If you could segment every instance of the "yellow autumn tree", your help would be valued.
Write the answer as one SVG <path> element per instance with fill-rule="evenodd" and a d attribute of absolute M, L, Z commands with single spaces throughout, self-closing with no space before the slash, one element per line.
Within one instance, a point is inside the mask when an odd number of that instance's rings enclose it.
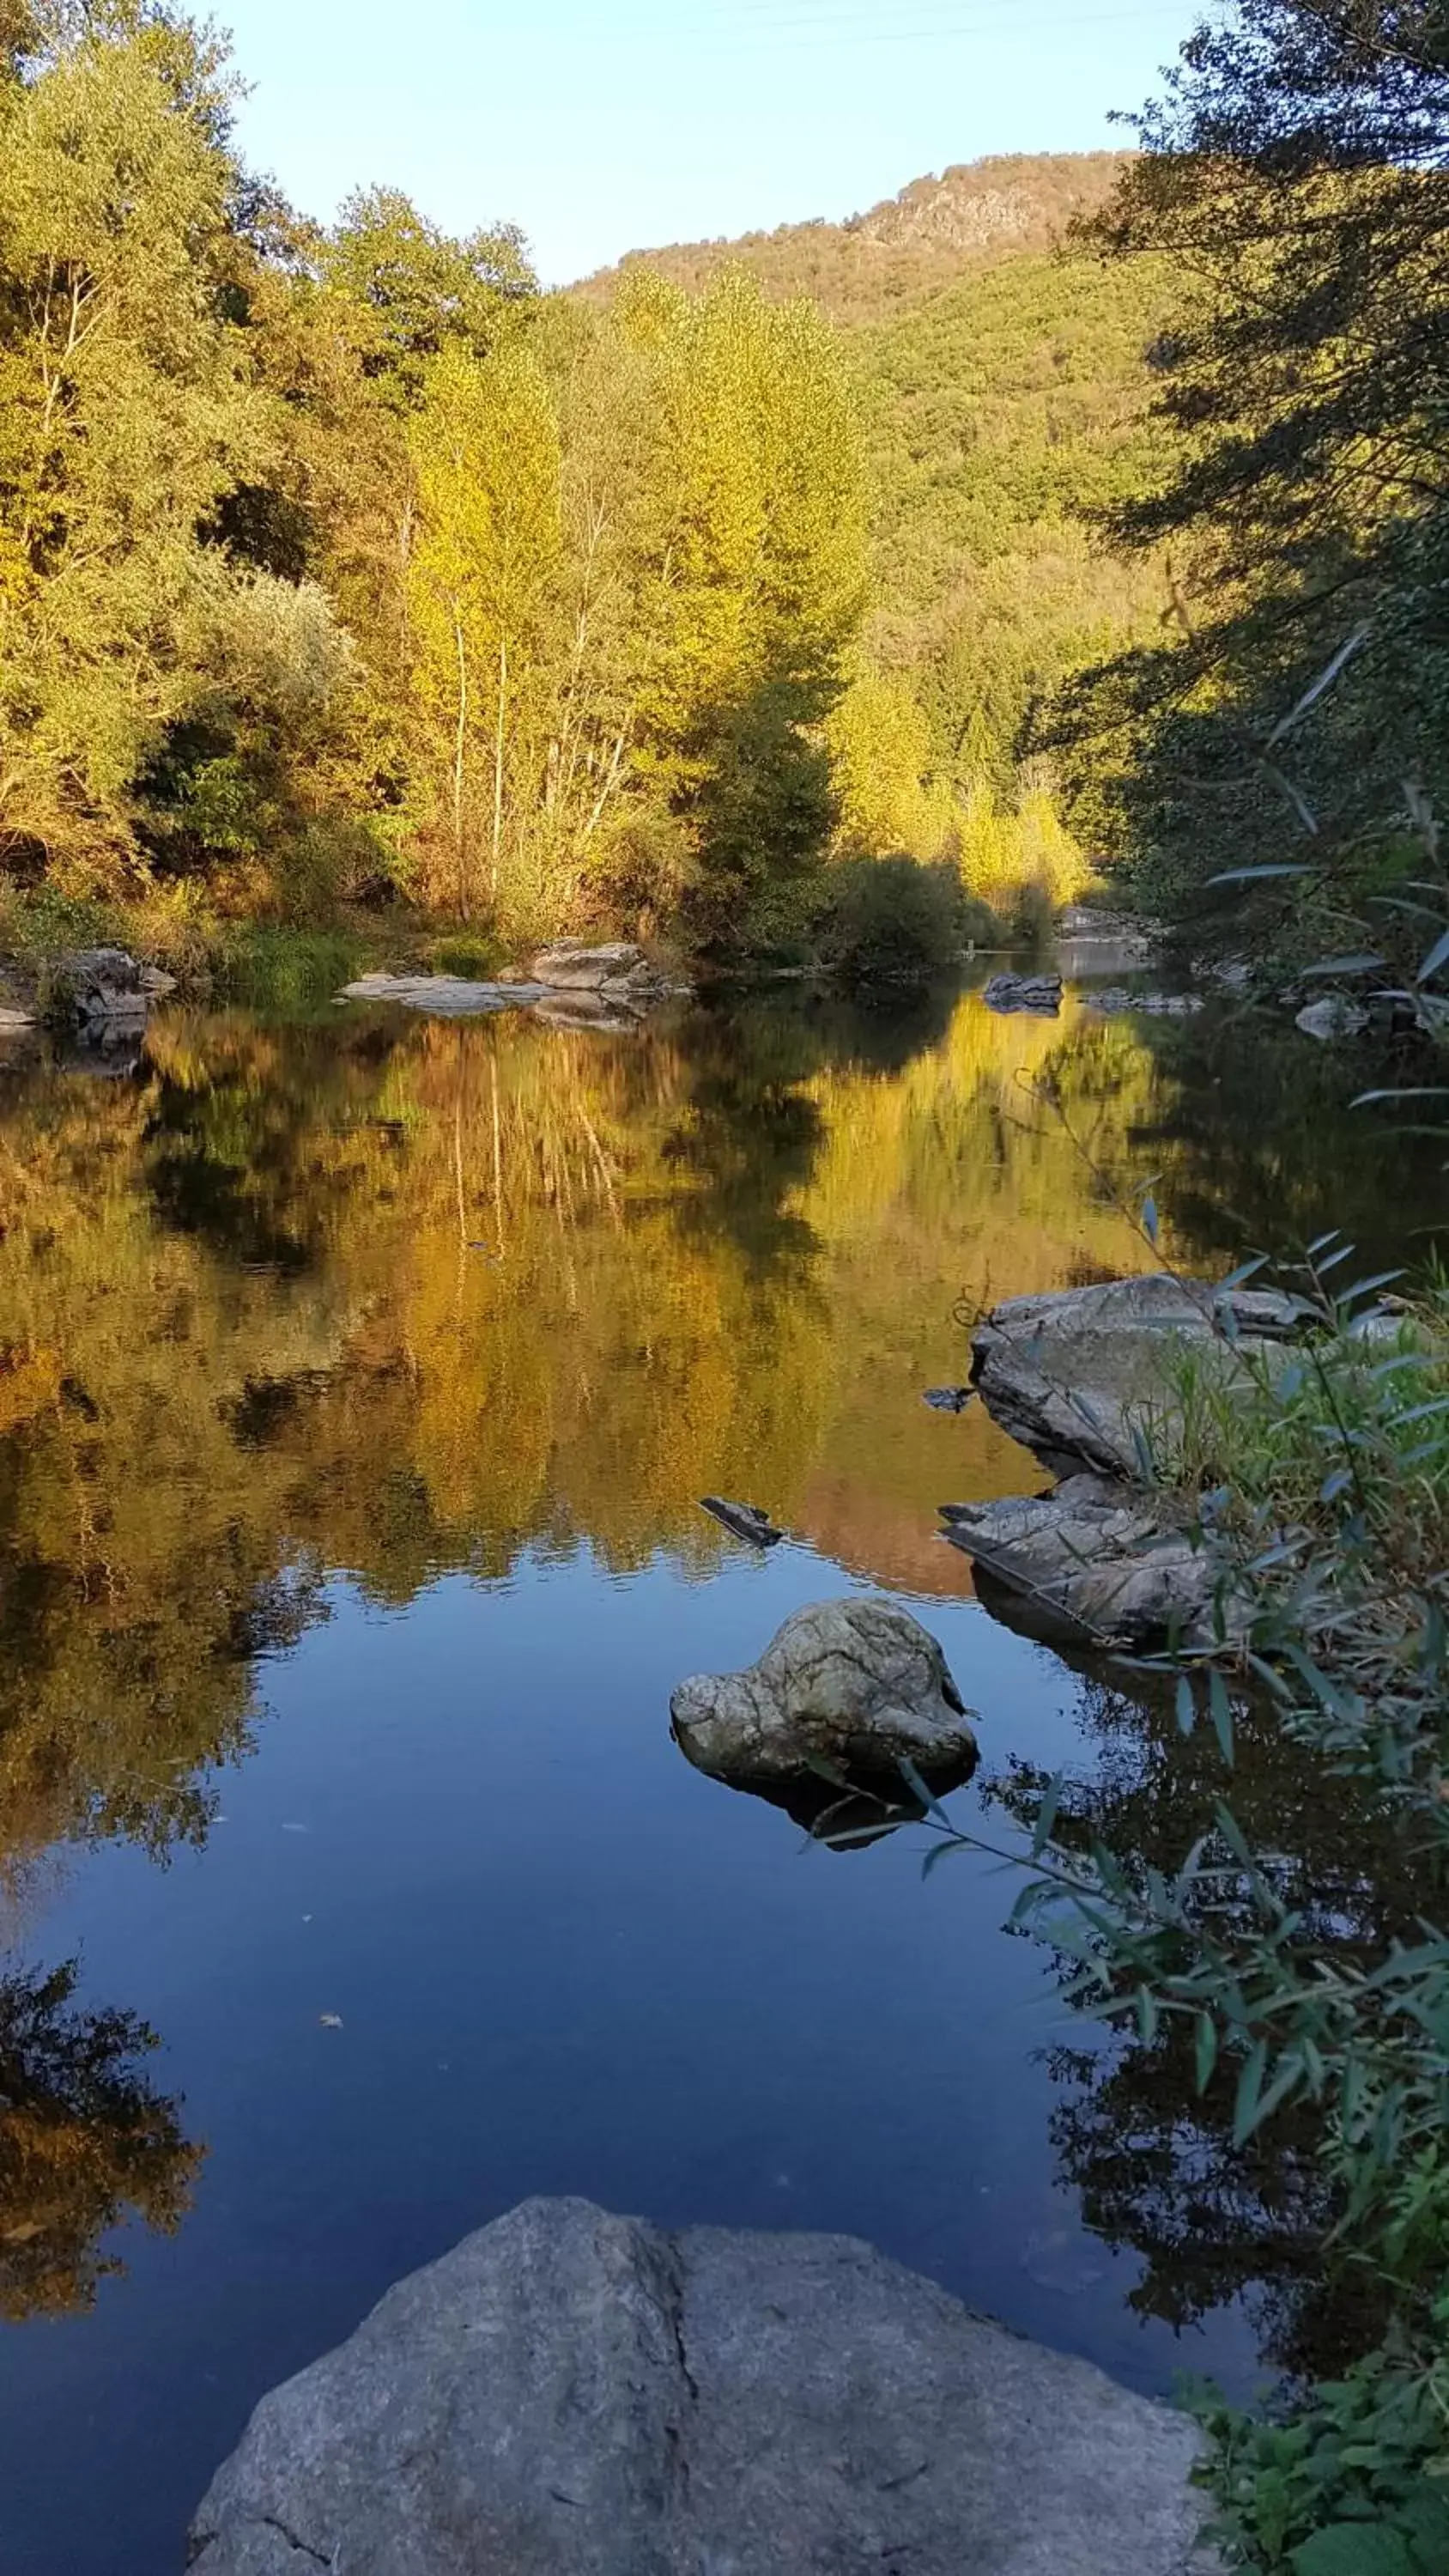
<path fill-rule="evenodd" d="M 540 707 L 549 687 L 548 647 L 562 547 L 559 432 L 556 411 L 544 376 L 528 349 L 510 343 L 480 359 L 452 343 L 431 363 L 421 406 L 409 424 L 409 449 L 416 490 L 416 522 L 407 574 L 415 686 L 422 723 L 421 781 L 434 818 L 445 817 L 457 903 L 465 920 L 474 910 L 477 850 L 486 849 L 488 895 L 495 914 L 509 911 L 505 863 L 510 822 L 528 813 L 539 783 Z"/>

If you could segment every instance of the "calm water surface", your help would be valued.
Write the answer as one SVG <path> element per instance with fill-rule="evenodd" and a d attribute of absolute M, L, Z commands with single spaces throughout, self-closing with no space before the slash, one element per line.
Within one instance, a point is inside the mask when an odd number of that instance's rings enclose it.
<path fill-rule="evenodd" d="M 968 1566 L 934 1537 L 937 1502 L 1039 1486 L 1037 1470 L 979 1414 L 932 1414 L 920 1391 L 964 1375 L 967 1303 L 1144 1266 L 1115 1194 L 1153 1186 L 1173 1257 L 1209 1265 L 1251 1243 L 1347 1222 L 1373 1251 L 1423 1250 L 1439 1165 L 1347 1116 L 1354 1077 L 1290 1032 L 994 1018 L 970 995 L 887 1024 L 795 1004 L 704 1014 L 635 1039 L 360 1013 L 294 1026 L 228 1013 L 167 1017 L 122 1076 L 19 1058 L 0 1073 L 0 2559 L 5 2576 L 158 2576 L 182 2566 L 186 2516 L 262 2391 L 349 2331 L 390 2281 L 529 2193 L 577 2192 L 657 2219 L 856 2231 L 1017 2326 L 1156 2391 L 1186 2366 L 1247 2386 L 1312 2332 L 1312 2190 L 1296 2170 L 1243 2167 L 1170 2048 L 1104 2052 L 1043 1953 L 1002 1930 L 1014 1882 L 990 1860 L 956 1857 L 923 1885 L 915 1837 L 843 1855 L 807 1850 L 785 1816 L 694 1774 L 669 1742 L 667 1700 L 683 1673 L 749 1661 L 799 1602 L 868 1588 L 907 1601 L 935 1632 L 981 1721 L 984 1773 L 956 1806 L 1009 1847 L 1033 1768 L 1073 1767 L 1085 1807 L 1148 1857 L 1180 1859 L 1206 1762 L 1162 1710 L 1013 1637 L 972 1601 Z M 698 1511 L 711 1490 L 768 1504 L 793 1543 L 760 1562 Z M 1261 1798 L 1288 1797 L 1263 1751 Z"/>

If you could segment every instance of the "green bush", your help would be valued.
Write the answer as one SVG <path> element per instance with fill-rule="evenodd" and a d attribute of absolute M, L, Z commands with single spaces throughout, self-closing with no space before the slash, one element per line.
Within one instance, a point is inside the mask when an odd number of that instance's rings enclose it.
<path fill-rule="evenodd" d="M 501 962 L 501 953 L 497 941 L 480 934 L 457 933 L 431 941 L 427 951 L 427 962 L 430 971 L 470 980 L 487 980 L 495 975 Z"/>
<path fill-rule="evenodd" d="M 905 856 L 845 861 L 833 871 L 815 929 L 824 965 L 843 982 L 852 986 L 920 987 L 951 966 L 972 943 L 996 944 L 1002 933 L 993 913 L 964 893 L 953 869 L 944 864 L 921 864 Z"/>
<path fill-rule="evenodd" d="M 360 942 L 341 931 L 307 930 L 277 924 L 236 926 L 227 934 L 216 961 L 216 981 L 227 998 L 257 1009 L 300 1010 L 328 1001 L 360 968 Z"/>

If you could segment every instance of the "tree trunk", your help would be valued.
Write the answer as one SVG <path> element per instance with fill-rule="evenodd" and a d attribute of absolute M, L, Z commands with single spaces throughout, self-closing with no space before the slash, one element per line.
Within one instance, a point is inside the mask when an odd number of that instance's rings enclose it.
<path fill-rule="evenodd" d="M 499 676 L 494 765 L 494 800 L 491 885 L 495 910 L 498 898 L 503 820 L 508 654 L 507 639 L 500 638 L 499 655 Z"/>
<path fill-rule="evenodd" d="M 467 881 L 465 815 L 465 767 L 468 706 L 468 678 L 466 649 L 461 617 L 455 607 L 454 628 L 458 670 L 458 695 L 453 770 L 453 823 L 460 918 L 466 923 L 470 918 Z"/>

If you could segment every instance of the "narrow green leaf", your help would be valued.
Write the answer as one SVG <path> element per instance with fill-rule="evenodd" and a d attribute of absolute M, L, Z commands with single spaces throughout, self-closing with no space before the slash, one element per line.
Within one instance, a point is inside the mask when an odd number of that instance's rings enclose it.
<path fill-rule="evenodd" d="M 1350 1104 L 1352 1108 L 1411 1099 L 1449 1098 L 1449 1086 L 1422 1086 L 1372 1090 L 1356 1096 Z"/>
<path fill-rule="evenodd" d="M 1305 864 L 1266 864 L 1221 872 L 1206 880 L 1209 886 L 1227 885 L 1265 879 L 1299 877 L 1312 874 L 1312 869 Z"/>
<path fill-rule="evenodd" d="M 1216 2024 L 1210 2013 L 1203 2011 L 1198 2016 L 1195 2038 L 1195 2058 L 1197 2090 L 1200 2095 L 1205 2093 L 1217 2063 L 1218 2049 L 1218 2033 Z"/>
<path fill-rule="evenodd" d="M 1235 2146 L 1242 2147 L 1251 2136 L 1256 2125 L 1257 2111 L 1268 2060 L 1268 2043 L 1260 2038 L 1255 2044 L 1242 2065 L 1235 2098 L 1233 2141 Z"/>
<path fill-rule="evenodd" d="M 951 1826 L 951 1821 L 940 1801 L 928 1785 L 917 1765 L 907 1756 L 898 1756 L 898 1768 L 925 1812 L 933 1816 L 950 1830 L 954 1830 Z"/>
<path fill-rule="evenodd" d="M 1193 1681 L 1190 1674 L 1183 1672 L 1178 1675 L 1175 1694 L 1177 1723 L 1183 1735 L 1190 1735 L 1195 1728 L 1197 1713 Z"/>
<path fill-rule="evenodd" d="M 1220 1671 L 1213 1669 L 1209 1676 L 1209 1705 L 1211 1717 L 1225 1765 L 1231 1769 L 1234 1762 L 1234 1735 L 1232 1711 L 1226 1683 Z"/>
<path fill-rule="evenodd" d="M 1032 1834 L 1031 1853 L 1034 1861 L 1039 1860 L 1051 1840 L 1065 1787 L 1065 1774 L 1058 1773 L 1049 1783 L 1038 1810 Z"/>

